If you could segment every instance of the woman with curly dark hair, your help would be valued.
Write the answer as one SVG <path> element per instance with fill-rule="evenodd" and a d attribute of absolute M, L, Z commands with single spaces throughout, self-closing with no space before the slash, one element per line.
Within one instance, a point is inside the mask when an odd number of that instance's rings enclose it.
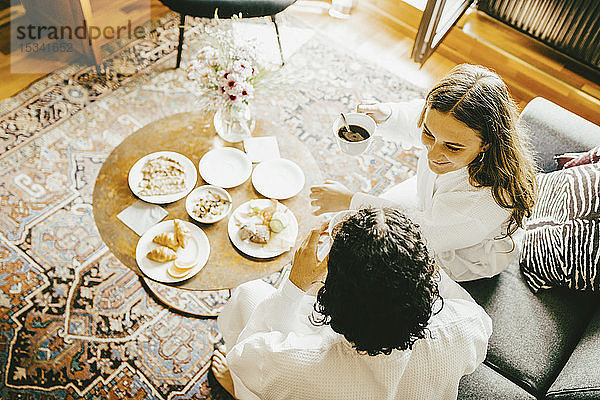
<path fill-rule="evenodd" d="M 403 399 L 456 399 L 460 377 L 471 372 L 484 360 L 491 329 L 491 320 L 466 292 L 433 264 L 417 226 L 396 209 L 362 209 L 351 215 L 337 226 L 329 256 L 321 263 L 317 262 L 316 249 L 320 230 L 313 231 L 307 241 L 297 250 L 289 277 L 277 290 L 262 281 L 247 282 L 236 289 L 218 319 L 219 327 L 225 341 L 225 348 L 215 351 L 212 369 L 219 382 L 239 399 Z M 326 272 L 326 278 L 315 297 L 310 294 Z"/>

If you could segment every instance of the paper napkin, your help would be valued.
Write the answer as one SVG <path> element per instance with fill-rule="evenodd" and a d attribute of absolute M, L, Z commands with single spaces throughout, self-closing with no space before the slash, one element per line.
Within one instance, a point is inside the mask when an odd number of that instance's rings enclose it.
<path fill-rule="evenodd" d="M 137 234 L 141 236 L 149 229 L 168 215 L 168 211 L 157 205 L 138 200 L 134 203 L 119 213 L 116 217 Z"/>
<path fill-rule="evenodd" d="M 268 136 L 266 137 L 253 137 L 243 140 L 244 148 L 246 153 L 252 162 L 256 163 L 271 159 L 275 159 L 280 157 L 279 149 L 276 138 L 273 136 Z"/>

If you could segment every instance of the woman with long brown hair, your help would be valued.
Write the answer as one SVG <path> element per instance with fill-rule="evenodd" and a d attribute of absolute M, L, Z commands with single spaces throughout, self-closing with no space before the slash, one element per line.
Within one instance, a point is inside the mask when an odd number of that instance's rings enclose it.
<path fill-rule="evenodd" d="M 511 98 L 505 83 L 496 73 L 482 66 L 462 64 L 455 67 L 431 89 L 425 100 L 418 100 L 407 103 L 381 103 L 359 104 L 357 110 L 371 116 L 379 124 L 378 132 L 387 138 L 400 142 L 406 148 L 414 146 L 423 148 L 415 176 L 390 189 L 379 198 L 360 193 L 354 193 L 338 182 L 329 181 L 311 188 L 312 205 L 319 207 L 317 214 L 368 205 L 377 206 L 392 206 L 402 209 L 421 229 L 438 266 L 442 267 L 454 280 L 462 281 L 492 276 L 504 270 L 519 255 L 525 217 L 529 216 L 535 200 L 535 164 L 529 147 L 527 132 L 519 125 L 517 106 Z"/>

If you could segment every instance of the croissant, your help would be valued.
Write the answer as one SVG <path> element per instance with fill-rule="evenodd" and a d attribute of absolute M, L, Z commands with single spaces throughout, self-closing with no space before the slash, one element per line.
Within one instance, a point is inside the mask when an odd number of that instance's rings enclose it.
<path fill-rule="evenodd" d="M 152 250 L 147 253 L 146 257 L 153 261 L 163 262 L 175 260 L 177 257 L 176 253 L 170 248 L 164 246 L 160 246 Z"/>
<path fill-rule="evenodd" d="M 176 219 L 174 220 L 175 234 L 178 244 L 183 248 L 185 248 L 185 244 L 187 240 L 191 235 L 191 230 L 190 232 L 189 228 L 184 225 L 183 221 Z"/>
<path fill-rule="evenodd" d="M 163 246 L 166 246 L 175 251 L 177 250 L 178 246 L 178 242 L 174 232 L 164 232 L 154 237 L 153 242 Z"/>

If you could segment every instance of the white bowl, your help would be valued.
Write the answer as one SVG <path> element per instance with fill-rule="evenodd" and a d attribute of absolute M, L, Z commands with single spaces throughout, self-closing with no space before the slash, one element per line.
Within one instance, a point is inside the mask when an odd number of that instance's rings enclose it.
<path fill-rule="evenodd" d="M 202 223 L 209 224 L 217 222 L 226 217 L 230 212 L 232 208 L 232 199 L 230 195 L 226 190 L 216 186 L 210 185 L 203 185 L 193 190 L 186 198 L 186 210 L 190 217 L 195 220 Z M 193 207 L 195 203 L 200 197 L 203 194 L 209 191 L 213 193 L 221 198 L 229 201 L 229 203 L 223 212 L 212 218 L 200 218 L 193 213 Z"/>

